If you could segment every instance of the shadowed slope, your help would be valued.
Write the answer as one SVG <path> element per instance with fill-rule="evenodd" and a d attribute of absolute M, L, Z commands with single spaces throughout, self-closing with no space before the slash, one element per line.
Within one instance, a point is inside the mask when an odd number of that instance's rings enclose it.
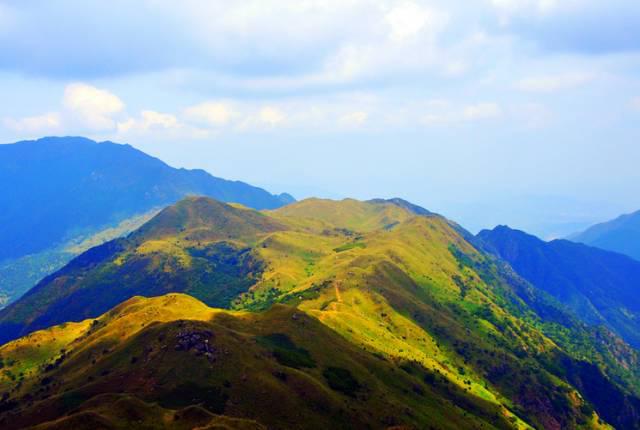
<path fill-rule="evenodd" d="M 484 247 L 509 263 L 521 275 L 537 287 L 547 292 L 574 311 L 576 315 L 589 324 L 605 324 L 634 346 L 640 346 L 640 263 L 623 255 L 563 240 L 555 240 L 548 243 L 522 232 L 504 227 L 498 227 L 491 231 L 483 231 L 478 236 Z"/>

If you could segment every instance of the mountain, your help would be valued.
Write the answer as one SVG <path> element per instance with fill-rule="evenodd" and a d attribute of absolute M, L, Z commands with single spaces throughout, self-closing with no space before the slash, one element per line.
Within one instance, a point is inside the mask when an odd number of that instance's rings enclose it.
<path fill-rule="evenodd" d="M 621 216 L 614 220 L 593 226 L 583 232 L 568 237 L 569 240 L 624 254 L 640 261 L 640 211 L 630 214 Z"/>
<path fill-rule="evenodd" d="M 0 145 L 0 183 L 5 184 L 0 190 L 0 273 L 0 295 L 10 296 L 6 300 L 14 299 L 42 277 L 67 262 L 74 253 L 69 251 L 74 243 L 88 239 L 132 218 L 139 217 L 193 194 L 209 196 L 222 201 L 239 203 L 257 209 L 277 208 L 294 200 L 287 194 L 276 196 L 245 183 L 217 178 L 201 170 L 176 169 L 130 146 L 107 142 L 98 143 L 81 137 L 50 137 L 37 140 Z"/>
<path fill-rule="evenodd" d="M 38 252 L 17 258 L 9 259 L 0 262 L 0 309 L 12 301 L 18 298 L 43 278 L 66 265 L 72 258 L 93 247 L 114 239 L 128 234 L 138 228 L 156 214 L 160 209 L 153 209 L 145 213 L 127 218 L 115 225 L 79 235 L 62 243 Z"/>
<path fill-rule="evenodd" d="M 42 428 L 62 428 L 80 422 L 126 427 L 132 421 L 169 425 L 184 417 L 208 424 L 223 421 L 252 428 L 389 428 L 608 428 L 640 428 L 640 369 L 637 352 L 609 330 L 584 324 L 557 301 L 514 273 L 509 266 L 473 246 L 455 225 L 442 217 L 395 200 L 306 200 L 273 210 L 260 211 L 194 196 L 165 209 L 129 236 L 92 248 L 44 280 L 17 302 L 0 311 L 0 332 L 6 345 L 0 348 L 3 370 L 0 374 L 0 423 L 9 429 L 42 423 Z"/>
<path fill-rule="evenodd" d="M 537 287 L 548 293 L 572 310 L 588 324 L 605 324 L 632 345 L 640 348 L 640 262 L 623 255 L 564 240 L 557 240 L 546 242 L 520 231 L 501 226 L 491 230 L 481 231 L 478 236 L 485 249 L 493 253 L 509 263 L 520 275 Z"/>
<path fill-rule="evenodd" d="M 313 318 L 286 306 L 276 306 L 264 313 L 239 313 L 212 309 L 188 296 L 172 294 L 154 299 L 133 298 L 96 319 L 47 330 L 2 347 L 0 353 L 5 361 L 11 361 L 0 378 L 0 390 L 10 390 L 15 385 L 7 375 L 24 374 L 20 386 L 12 390 L 12 396 L 28 393 L 35 393 L 26 408 L 4 403 L 9 412 L 0 417 L 0 427 L 9 430 L 40 423 L 39 428 L 94 428 L 210 428 L 285 429 L 297 422 L 296 428 L 320 429 L 333 428 L 383 428 L 401 424 L 423 429 L 436 422 L 442 429 L 509 428 L 508 417 L 500 407 L 457 388 L 448 386 L 438 374 L 407 364 L 407 372 L 391 361 L 379 358 L 352 344 Z M 455 403 L 467 405 L 476 414 L 466 414 Z M 42 349 L 55 351 L 49 358 L 41 354 Z"/>

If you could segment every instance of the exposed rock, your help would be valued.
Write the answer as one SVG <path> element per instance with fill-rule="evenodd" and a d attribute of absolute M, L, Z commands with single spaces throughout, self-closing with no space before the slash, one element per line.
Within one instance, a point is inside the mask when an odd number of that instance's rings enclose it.
<path fill-rule="evenodd" d="M 193 330 L 185 329 L 178 332 L 177 337 L 177 343 L 175 346 L 175 351 L 187 351 L 194 350 L 197 355 L 204 355 L 211 361 L 215 361 L 215 348 L 210 343 L 210 339 L 213 338 L 213 333 L 208 330 Z"/>

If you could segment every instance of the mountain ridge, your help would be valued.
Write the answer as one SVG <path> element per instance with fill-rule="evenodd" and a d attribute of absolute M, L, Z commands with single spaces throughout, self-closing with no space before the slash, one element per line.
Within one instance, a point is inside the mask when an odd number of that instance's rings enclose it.
<path fill-rule="evenodd" d="M 640 289 L 640 263 L 625 255 L 565 240 L 544 241 L 527 233 L 504 226 L 499 226 L 494 229 L 481 231 L 477 236 L 480 246 L 506 261 L 522 276 L 537 287 L 549 293 L 571 309 L 587 323 L 592 325 L 605 324 L 635 346 L 640 345 L 640 325 L 638 318 L 640 314 L 640 298 L 637 293 Z"/>
<path fill-rule="evenodd" d="M 311 199 L 273 210 L 259 212 L 206 199 L 188 198 L 177 204 L 190 207 L 185 211 L 169 209 L 170 221 L 149 235 L 135 233 L 84 253 L 20 301 L 0 312 L 1 333 L 29 334 L 19 342 L 40 338 L 33 330 L 60 323 L 98 318 L 102 312 L 117 318 L 122 301 L 138 295 L 168 297 L 176 292 L 189 294 L 204 302 L 232 309 L 220 312 L 247 312 L 257 318 L 278 309 L 292 309 L 278 328 L 284 332 L 290 324 L 308 316 L 354 347 L 401 367 L 397 370 L 432 380 L 430 374 L 456 392 L 461 391 L 487 402 L 479 411 L 496 408 L 508 416 L 513 428 L 543 427 L 552 429 L 598 427 L 598 417 L 618 427 L 632 428 L 640 415 L 638 355 L 615 335 L 594 331 L 551 302 L 545 302 L 534 287 L 497 265 L 495 258 L 476 249 L 444 217 L 417 214 L 392 202 L 334 201 Z M 307 362 L 307 357 L 288 341 L 269 339 L 294 352 L 294 362 Z M 112 339 L 119 351 L 122 344 L 141 349 L 147 341 L 126 342 Z M 163 336 L 163 325 L 152 325 L 161 331 L 150 332 L 145 339 Z M 35 387 L 44 376 L 38 369 L 29 383 Z M 478 408 L 459 397 L 467 412 Z M 156 310 L 141 307 L 142 315 L 155 316 Z M 177 321 L 167 326 L 174 337 Z M 21 396 L 19 391 L 9 395 L 9 402 Z M 233 221 L 230 225 L 218 222 L 221 217 Z M 426 389 L 418 383 L 415 393 Z M 131 358 L 119 355 L 123 364 Z M 183 223 L 182 212 L 191 217 Z M 74 363 L 72 374 L 81 371 Z M 302 341 L 290 336 L 296 346 Z"/>
<path fill-rule="evenodd" d="M 0 259 L 18 256 L 37 251 L 49 244 L 63 240 L 70 227 L 49 234 L 39 220 L 47 218 L 47 223 L 68 222 L 63 214 L 52 212 L 56 209 L 77 215 L 72 228 L 79 229 L 89 225 L 89 219 L 94 225 L 111 222 L 112 216 L 120 213 L 130 215 L 143 212 L 155 206 L 173 203 L 188 194 L 205 194 L 223 201 L 231 201 L 261 209 L 278 207 L 292 201 L 285 195 L 280 198 L 240 181 L 229 181 L 214 177 L 203 170 L 176 169 L 156 158 L 148 155 L 127 144 L 118 144 L 111 142 L 97 142 L 81 137 L 50 137 L 31 141 L 23 141 L 13 144 L 0 145 L 0 178 L 5 182 L 15 184 L 2 192 L 0 198 L 5 209 L 1 221 L 13 226 L 11 230 L 0 230 Z M 45 245 L 30 245 L 17 238 L 24 233 L 21 226 L 26 222 L 16 218 L 24 216 L 33 217 L 30 233 Z M 47 207 L 47 215 L 37 215 L 35 210 L 28 210 L 26 205 L 45 207 L 46 203 L 55 207 Z M 73 199 L 64 200 L 63 192 L 72 193 Z M 31 200 L 17 199 L 22 195 L 31 195 Z M 12 248 L 4 245 L 10 238 L 13 242 Z M 72 206 L 66 210 L 63 204 Z M 48 172 L 46 178 L 41 172 Z M 55 161 L 63 163 L 56 166 Z"/>
<path fill-rule="evenodd" d="M 640 261 L 640 210 L 629 214 L 622 215 L 615 219 L 595 225 L 579 233 L 576 233 L 566 238 L 569 240 L 582 243 L 615 252 L 623 254 Z"/>
<path fill-rule="evenodd" d="M 39 348 L 61 350 L 50 359 L 41 356 L 22 370 L 25 376 L 20 387 L 12 388 L 12 397 L 39 389 L 24 409 L 4 404 L 12 413 L 0 415 L 0 424 L 7 429 L 21 428 L 26 425 L 50 423 L 63 414 L 62 423 L 71 424 L 82 417 L 82 411 L 92 410 L 96 402 L 119 412 L 124 395 L 115 393 L 109 398 L 94 395 L 118 387 L 127 393 L 128 412 L 106 414 L 106 420 L 115 424 L 131 418 L 133 425 L 158 419 L 157 415 L 167 415 L 175 427 L 183 420 L 190 424 L 188 409 L 198 407 L 196 416 L 207 422 L 215 417 L 261 424 L 252 428 L 291 428 L 292 423 L 313 429 L 349 425 L 355 428 L 390 428 L 395 425 L 410 425 L 419 429 L 435 424 L 444 429 L 509 428 L 512 413 L 460 389 L 448 387 L 437 374 L 408 363 L 405 371 L 392 361 L 378 358 L 352 344 L 313 318 L 291 307 L 279 305 L 263 313 L 242 313 L 211 309 L 189 296 L 172 294 L 155 298 L 133 297 L 102 316 L 68 327 L 74 334 L 62 340 L 63 327 L 54 327 L 0 348 L 0 355 L 14 361 L 24 360 Z M 11 388 L 10 376 L 20 364 L 7 365 L 0 379 L 0 390 Z M 138 402 L 153 402 L 163 409 L 139 414 L 150 407 Z M 158 421 L 152 428 L 176 428 Z M 468 413 L 453 402 L 467 405 Z M 50 369 L 41 374 L 40 367 Z"/>

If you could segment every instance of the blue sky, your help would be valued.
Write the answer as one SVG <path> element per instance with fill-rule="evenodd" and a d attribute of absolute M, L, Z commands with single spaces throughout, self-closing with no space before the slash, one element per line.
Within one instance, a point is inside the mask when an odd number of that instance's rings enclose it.
<path fill-rule="evenodd" d="M 299 198 L 311 195 L 360 198 L 400 196 L 455 219 L 472 230 L 504 223 L 547 237 L 563 235 L 591 223 L 640 208 L 640 3 L 635 0 L 419 0 L 179 1 L 30 1 L 0 1 L 0 141 L 8 142 L 48 135 L 83 135 L 98 139 L 129 143 L 176 166 L 204 168 L 217 176 L 248 181 L 276 192 L 289 191 Z"/>

